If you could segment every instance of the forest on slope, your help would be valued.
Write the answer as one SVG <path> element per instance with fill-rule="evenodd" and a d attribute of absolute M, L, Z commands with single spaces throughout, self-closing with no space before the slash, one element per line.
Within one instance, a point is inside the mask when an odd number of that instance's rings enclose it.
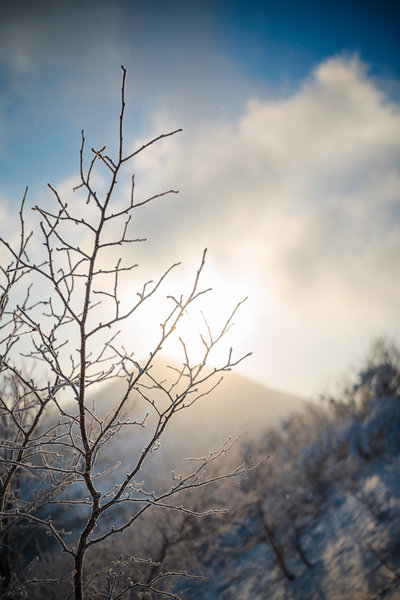
<path fill-rule="evenodd" d="M 322 404 L 284 422 L 281 428 L 269 431 L 242 450 L 244 457 L 247 453 L 261 458 L 268 454 L 268 459 L 257 469 L 246 475 L 239 487 L 232 485 L 228 488 L 233 510 L 219 531 L 218 543 L 207 540 L 199 549 L 196 559 L 206 566 L 213 577 L 198 584 L 198 591 L 187 596 L 206 599 L 255 598 L 287 599 L 398 598 L 400 587 L 400 472 L 399 458 L 400 436 L 400 349 L 386 340 L 379 340 L 372 345 L 370 352 L 358 371 L 337 396 L 321 398 Z"/>

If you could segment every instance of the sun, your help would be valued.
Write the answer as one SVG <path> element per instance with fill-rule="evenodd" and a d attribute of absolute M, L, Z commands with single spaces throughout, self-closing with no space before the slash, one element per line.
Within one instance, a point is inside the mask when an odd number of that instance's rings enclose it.
<path fill-rule="evenodd" d="M 227 331 L 222 336 L 209 353 L 208 362 L 211 366 L 220 366 L 226 362 L 231 346 L 238 356 L 248 351 L 245 345 L 254 327 L 254 295 L 248 294 L 247 300 L 241 304 L 231 320 L 230 318 L 237 305 L 244 300 L 243 288 L 238 283 L 223 277 L 219 271 L 208 269 L 204 276 L 202 289 L 210 289 L 206 293 L 199 296 L 182 315 L 175 329 L 162 346 L 161 353 L 177 360 L 185 360 L 187 354 L 192 365 L 202 361 L 206 347 L 219 338 L 229 320 Z M 171 279 L 161 290 L 159 294 L 150 298 L 126 324 L 121 335 L 121 342 L 128 351 L 133 351 L 140 356 L 144 356 L 153 351 L 159 341 L 161 333 L 161 325 L 173 308 L 174 303 L 170 296 L 177 298 L 183 293 L 183 301 L 193 285 L 193 275 L 185 277 Z M 130 286 L 126 286 L 123 292 L 123 302 L 127 305 L 134 297 L 136 293 Z"/>

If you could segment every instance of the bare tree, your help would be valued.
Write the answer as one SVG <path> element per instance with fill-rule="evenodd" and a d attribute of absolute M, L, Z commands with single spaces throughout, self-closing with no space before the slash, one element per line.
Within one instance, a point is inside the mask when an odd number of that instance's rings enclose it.
<path fill-rule="evenodd" d="M 124 306 L 120 291 L 121 283 L 138 265 L 123 262 L 121 251 L 146 240 L 129 236 L 132 216 L 142 207 L 155 200 L 177 192 L 171 189 L 136 202 L 133 175 L 130 196 L 125 200 L 116 199 L 117 184 L 133 159 L 153 144 L 178 133 L 180 129 L 156 137 L 132 152 L 127 152 L 124 140 L 125 89 L 126 72 L 123 66 L 122 88 L 116 157 L 106 154 L 106 147 L 91 150 L 91 156 L 86 163 L 86 143 L 83 131 L 80 155 L 80 183 L 76 188 L 77 200 L 69 205 L 51 185 L 55 208 L 35 206 L 44 255 L 35 258 L 37 247 L 28 253 L 23 214 L 21 209 L 21 242 L 17 249 L 7 240 L 0 238 L 11 259 L 11 266 L 2 270 L 5 280 L 2 288 L 1 317 L 5 316 L 11 286 L 17 284 L 22 276 L 33 282 L 34 299 L 30 302 L 30 292 L 10 311 L 1 348 L 1 406 L 4 436 L 3 442 L 0 517 L 5 534 L 2 539 L 3 549 L 18 526 L 44 530 L 66 557 L 63 587 L 78 600 L 86 598 L 92 582 L 86 577 L 85 558 L 88 552 L 105 545 L 115 536 L 135 526 L 143 515 L 155 508 L 199 517 L 210 512 L 193 510 L 177 503 L 177 496 L 187 490 L 197 490 L 217 480 L 243 473 L 243 464 L 218 475 L 207 469 L 229 451 L 231 440 L 198 461 L 190 473 L 173 477 L 163 490 L 149 490 L 138 478 L 175 415 L 207 395 L 221 382 L 223 374 L 246 357 L 234 358 L 231 349 L 220 367 L 208 367 L 210 354 L 232 326 L 239 302 L 219 331 L 213 333 L 206 320 L 201 340 L 204 350 L 201 361 L 192 362 L 186 342 L 181 339 L 183 361 L 179 368 L 171 367 L 168 378 L 160 378 L 152 367 L 166 341 L 177 332 L 182 315 L 209 289 L 202 289 L 200 280 L 207 256 L 204 251 L 191 288 L 179 297 L 168 296 L 169 308 L 161 321 L 158 339 L 148 356 L 142 360 L 118 343 L 119 327 L 129 319 L 159 290 L 176 263 L 160 275 L 157 280 L 144 283 L 131 306 Z M 130 568 L 149 559 L 145 557 L 129 556 L 105 574 L 98 585 L 104 599 L 115 600 L 139 589 L 173 598 L 179 597 L 161 585 L 166 578 L 185 574 L 164 572 L 150 560 L 150 571 L 143 580 L 129 577 Z M 122 474 L 118 460 L 101 472 L 101 459 L 110 443 L 127 430 L 134 432 L 149 425 L 145 446 L 129 457 L 129 465 Z M 38 570 L 28 566 L 18 574 L 8 553 L 7 567 L 2 573 L 3 597 L 10 597 L 31 585 L 59 585 L 59 578 L 41 580 Z M 121 381 L 124 389 L 118 398 L 111 398 L 107 412 L 101 411 L 90 401 L 109 381 Z M 132 395 L 148 408 L 137 418 L 128 413 Z M 64 531 L 65 512 L 75 515 L 73 532 Z M 108 182 L 103 190 L 94 184 L 99 169 Z M 30 490 L 19 483 L 30 476 L 36 482 Z M 100 580 L 101 573 L 92 576 Z"/>

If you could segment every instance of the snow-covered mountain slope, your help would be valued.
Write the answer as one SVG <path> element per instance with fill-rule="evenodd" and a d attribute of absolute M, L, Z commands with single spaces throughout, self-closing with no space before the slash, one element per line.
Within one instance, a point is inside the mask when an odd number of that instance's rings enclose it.
<path fill-rule="evenodd" d="M 226 561 L 218 563 L 218 570 L 214 573 L 211 567 L 205 581 L 187 591 L 187 597 L 202 600 L 229 600 L 233 598 L 240 600 L 288 600 L 375 600 L 382 598 L 393 600 L 400 598 L 400 484 L 398 459 L 382 459 L 369 466 L 355 482 L 355 493 L 340 484 L 332 488 L 320 513 L 315 519 L 301 534 L 303 549 L 309 562 L 308 567 L 292 555 L 287 562 L 287 566 L 293 578 L 289 580 L 283 574 L 267 540 L 262 540 L 247 551 L 240 552 L 241 543 L 236 554 L 227 552 L 223 545 L 219 546 L 219 551 Z"/>

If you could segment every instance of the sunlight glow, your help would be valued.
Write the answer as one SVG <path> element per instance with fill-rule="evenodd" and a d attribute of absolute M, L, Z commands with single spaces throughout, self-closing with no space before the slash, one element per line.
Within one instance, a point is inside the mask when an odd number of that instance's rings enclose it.
<path fill-rule="evenodd" d="M 244 300 L 243 289 L 239 284 L 223 279 L 220 274 L 206 267 L 204 282 L 200 289 L 213 288 L 195 300 L 180 320 L 176 329 L 162 346 L 162 354 L 181 360 L 185 359 L 184 344 L 191 362 L 196 363 L 202 359 L 205 349 L 203 340 L 207 343 L 211 342 L 208 327 L 214 340 L 218 337 L 238 303 Z M 133 350 L 139 355 L 146 355 L 153 350 L 160 337 L 161 329 L 160 325 L 172 309 L 174 302 L 167 296 L 173 296 L 179 300 L 181 296 L 179 292 L 183 292 L 183 301 L 187 297 L 187 293 L 193 286 L 193 275 L 179 279 L 171 279 L 157 296 L 152 297 L 138 312 L 121 334 L 121 341 L 127 350 Z M 231 322 L 229 329 L 209 355 L 209 364 L 215 366 L 223 364 L 227 359 L 230 347 L 234 349 L 234 359 L 249 351 L 247 341 L 254 326 L 254 314 L 255 294 L 253 293 L 239 308 Z M 126 304 L 137 292 L 127 285 L 122 294 L 122 303 Z"/>

